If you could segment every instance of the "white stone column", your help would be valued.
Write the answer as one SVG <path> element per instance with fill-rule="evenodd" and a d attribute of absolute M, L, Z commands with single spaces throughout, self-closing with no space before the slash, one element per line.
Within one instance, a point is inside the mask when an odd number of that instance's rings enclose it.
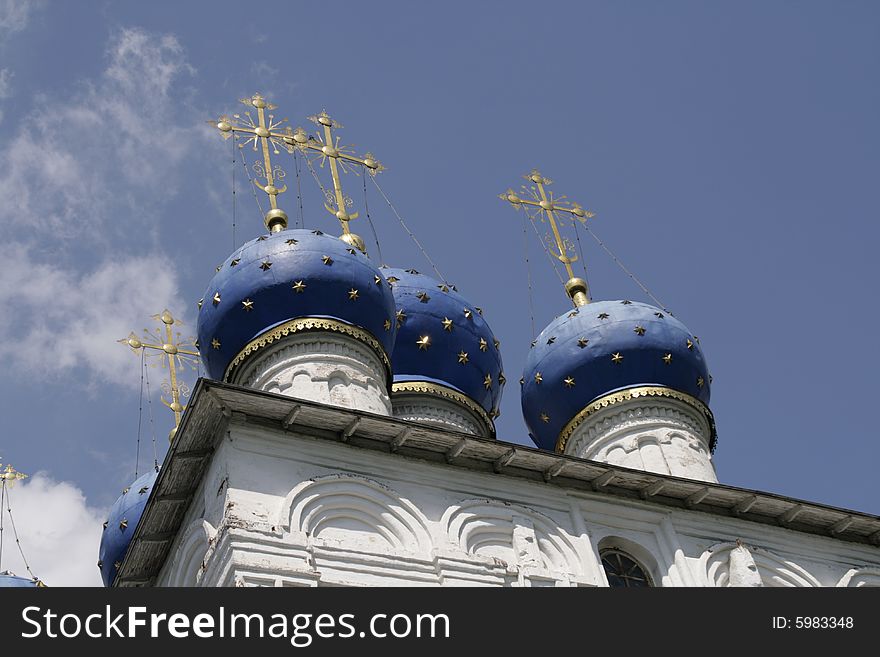
<path fill-rule="evenodd" d="M 565 454 L 640 470 L 717 483 L 717 477 L 709 449 L 711 431 L 708 419 L 702 412 L 690 405 L 676 399 L 657 396 L 635 398 L 613 404 L 587 417 L 575 430 L 565 445 Z"/>
<path fill-rule="evenodd" d="M 306 400 L 384 415 L 392 415 L 392 406 L 386 386 L 386 370 L 380 358 L 370 347 L 347 335 L 328 331 L 311 331 L 288 335 L 254 353 L 238 367 L 231 382 L 238 385 Z"/>

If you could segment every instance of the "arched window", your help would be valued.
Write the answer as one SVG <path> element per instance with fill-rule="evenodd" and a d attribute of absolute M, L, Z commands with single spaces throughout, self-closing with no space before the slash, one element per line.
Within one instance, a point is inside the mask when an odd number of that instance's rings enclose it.
<path fill-rule="evenodd" d="M 616 549 L 607 549 L 600 553 L 602 564 L 610 587 L 653 587 L 650 576 L 645 568 L 626 553 Z"/>

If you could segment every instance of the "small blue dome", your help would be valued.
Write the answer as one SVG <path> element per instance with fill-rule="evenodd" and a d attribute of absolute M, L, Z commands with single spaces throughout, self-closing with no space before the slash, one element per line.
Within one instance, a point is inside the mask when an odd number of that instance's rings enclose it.
<path fill-rule="evenodd" d="M 504 382 L 499 344 L 483 317 L 480 309 L 469 302 L 450 286 L 413 270 L 383 268 L 383 272 L 392 287 L 398 325 L 398 333 L 392 357 L 394 382 L 423 381 L 437 383 L 459 391 L 475 402 L 491 417 L 496 417 Z"/>
<path fill-rule="evenodd" d="M 626 301 L 598 301 L 563 314 L 551 322 L 537 338 L 527 357 L 522 383 L 521 399 L 524 418 L 533 440 L 542 449 L 555 450 L 558 437 L 567 424 L 592 401 L 618 390 L 642 386 L 658 386 L 688 394 L 708 406 L 710 395 L 710 378 L 698 338 L 674 317 L 649 304 Z"/>
<path fill-rule="evenodd" d="M 231 363 L 251 341 L 270 330 L 291 320 L 302 318 L 325 318 L 363 329 L 375 342 L 372 346 L 386 362 L 392 350 L 396 332 L 394 318 L 394 300 L 390 289 L 378 268 L 363 254 L 337 238 L 318 231 L 295 229 L 262 236 L 238 248 L 221 266 L 209 285 L 201 302 L 197 328 L 199 349 L 209 377 L 222 381 Z"/>
<path fill-rule="evenodd" d="M 116 577 L 118 567 L 124 558 L 130 543 L 141 517 L 158 475 L 157 471 L 151 470 L 131 484 L 116 501 L 111 508 L 108 519 L 105 523 L 100 545 L 98 566 L 105 586 L 111 586 Z"/>
<path fill-rule="evenodd" d="M 28 588 L 45 586 L 39 579 L 33 578 L 26 578 L 17 576 L 8 571 L 4 571 L 3 573 L 0 573 L 0 588 Z"/>

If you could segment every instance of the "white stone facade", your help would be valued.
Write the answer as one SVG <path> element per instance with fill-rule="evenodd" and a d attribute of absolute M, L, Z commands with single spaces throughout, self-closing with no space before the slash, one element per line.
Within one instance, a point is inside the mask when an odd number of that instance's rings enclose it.
<path fill-rule="evenodd" d="M 250 388 L 316 402 L 384 415 L 391 415 L 392 407 L 386 384 L 387 373 L 382 362 L 375 352 L 361 342 L 344 334 L 326 331 L 313 331 L 291 334 L 251 355 L 236 371 L 232 382 Z"/>
<path fill-rule="evenodd" d="M 608 586 L 599 555 L 605 548 L 621 549 L 643 565 L 656 586 L 880 586 L 880 548 L 740 519 L 495 474 L 322 440 L 263 426 L 233 415 L 224 437 L 216 447 L 155 584 L 162 586 L 319 586 L 323 585 L 530 586 Z"/>
<path fill-rule="evenodd" d="M 637 397 L 611 405 L 591 415 L 577 427 L 565 445 L 565 454 L 620 466 L 714 483 L 718 482 L 709 447 L 710 425 L 704 413 L 690 405 L 674 398 L 653 397 Z"/>

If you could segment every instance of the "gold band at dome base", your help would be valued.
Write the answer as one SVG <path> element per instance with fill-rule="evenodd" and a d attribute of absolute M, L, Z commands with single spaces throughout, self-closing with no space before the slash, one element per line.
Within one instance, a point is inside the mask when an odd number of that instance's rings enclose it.
<path fill-rule="evenodd" d="M 568 440 L 577 428 L 590 416 L 608 407 L 635 399 L 646 397 L 662 397 L 678 400 L 692 407 L 704 415 L 708 422 L 710 429 L 710 434 L 709 442 L 710 452 L 714 452 L 717 440 L 717 436 L 714 416 L 708 406 L 693 396 L 666 387 L 654 386 L 643 386 L 618 391 L 599 398 L 589 404 L 572 418 L 561 431 L 556 443 L 556 453 L 563 453 Z"/>
<path fill-rule="evenodd" d="M 488 413 L 478 404 L 462 393 L 437 383 L 425 381 L 405 381 L 403 382 L 393 382 L 392 387 L 392 394 L 398 393 L 418 393 L 431 395 L 455 402 L 470 410 L 484 425 L 488 432 L 487 437 L 495 438 L 495 427 Z"/>
<path fill-rule="evenodd" d="M 299 333 L 322 331 L 328 331 L 347 335 L 369 346 L 377 355 L 385 367 L 387 381 L 391 380 L 391 365 L 390 360 L 381 343 L 377 340 L 367 331 L 359 327 L 337 320 L 329 318 L 316 318 L 306 317 L 290 320 L 260 335 L 245 346 L 231 362 L 224 373 L 224 382 L 230 382 L 235 368 L 243 362 L 248 356 L 288 335 Z"/>

